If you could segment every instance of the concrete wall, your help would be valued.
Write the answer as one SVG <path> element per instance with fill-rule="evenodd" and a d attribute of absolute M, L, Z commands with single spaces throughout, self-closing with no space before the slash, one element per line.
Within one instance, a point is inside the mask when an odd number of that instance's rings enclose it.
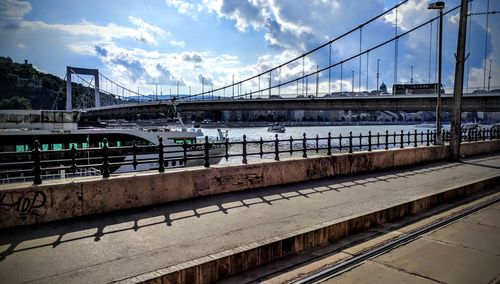
<path fill-rule="evenodd" d="M 39 223 L 50 221 L 156 204 L 203 196 L 270 186 L 371 171 L 395 168 L 427 162 L 442 160 L 448 158 L 448 146 L 432 146 L 415 148 L 384 150 L 308 158 L 309 159 L 296 158 L 284 160 L 279 162 L 269 161 L 263 163 L 232 166 L 216 166 L 207 169 L 198 167 L 169 171 L 165 173 L 139 173 L 125 174 L 105 179 L 99 177 L 57 181 L 47 181 L 40 185 L 20 184 L 0 187 L 0 228 Z M 466 156 L 500 151 L 500 140 L 463 143 L 460 152 Z"/>

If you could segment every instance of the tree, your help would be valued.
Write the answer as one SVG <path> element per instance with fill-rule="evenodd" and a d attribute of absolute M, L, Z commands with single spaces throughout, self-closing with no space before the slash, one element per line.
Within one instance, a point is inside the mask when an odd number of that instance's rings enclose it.
<path fill-rule="evenodd" d="M 28 110 L 33 108 L 32 107 L 31 102 L 27 99 L 23 97 L 20 97 L 17 96 L 1 100 L 0 103 L 0 109 L 24 109 Z"/>

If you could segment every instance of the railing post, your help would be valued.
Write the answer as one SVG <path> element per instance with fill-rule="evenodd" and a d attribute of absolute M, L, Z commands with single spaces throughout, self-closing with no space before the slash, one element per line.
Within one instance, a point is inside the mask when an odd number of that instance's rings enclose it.
<path fill-rule="evenodd" d="M 183 142 L 183 159 L 184 167 L 187 167 L 188 158 L 187 157 L 187 146 L 188 148 L 187 143 L 185 139 Z"/>
<path fill-rule="evenodd" d="M 229 138 L 227 137 L 226 136 L 224 144 L 225 146 L 225 157 L 226 161 L 228 161 L 229 155 L 228 150 L 229 142 Z M 262 156 L 261 157 L 262 159 Z"/>
<path fill-rule="evenodd" d="M 424 133 L 422 130 L 420 134 L 421 138 L 420 143 L 422 146 L 424 143 Z"/>
<path fill-rule="evenodd" d="M 402 129 L 400 132 L 400 147 L 401 149 L 404 148 L 404 133 Z"/>
<path fill-rule="evenodd" d="M 417 138 L 418 140 L 417 134 L 417 130 L 414 130 L 414 147 L 417 147 Z"/>
<path fill-rule="evenodd" d="M 353 143 L 352 138 L 353 140 L 352 131 L 350 131 L 349 136 L 349 153 L 353 153 Z"/>
<path fill-rule="evenodd" d="M 209 146 L 208 136 L 205 136 L 204 151 L 204 167 L 208 168 L 209 166 L 210 168 L 209 159 Z"/>
<path fill-rule="evenodd" d="M 389 138 L 388 130 L 386 130 L 385 135 L 385 150 L 388 150 Z"/>
<path fill-rule="evenodd" d="M 73 144 L 70 151 L 72 160 L 71 171 L 74 175 L 75 174 L 77 169 L 76 160 L 76 149 L 74 144 Z"/>
<path fill-rule="evenodd" d="M 396 142 L 397 135 L 395 131 L 393 133 L 393 147 L 396 147 L 397 141 Z"/>
<path fill-rule="evenodd" d="M 331 132 L 328 132 L 327 149 L 327 155 L 331 155 Z"/>
<path fill-rule="evenodd" d="M 319 137 L 317 133 L 315 140 L 316 138 L 315 143 L 316 141 L 316 150 L 315 148 L 317 154 L 319 151 Z"/>
<path fill-rule="evenodd" d="M 108 142 L 106 138 L 104 138 L 103 141 L 102 153 L 103 159 L 102 169 L 102 174 L 104 178 L 108 178 L 110 175 L 109 163 L 108 156 Z"/>
<path fill-rule="evenodd" d="M 290 146 L 289 151 L 291 157 L 293 154 L 293 138 L 294 137 L 290 136 L 289 143 L 289 148 Z"/>
<path fill-rule="evenodd" d="M 478 141 L 478 131 L 476 128 L 474 131 L 474 138 L 475 136 L 474 140 L 475 142 Z"/>
<path fill-rule="evenodd" d="M 303 133 L 303 153 L 302 157 L 305 158 L 307 158 L 307 150 L 306 139 L 306 135 L 307 134 Z"/>
<path fill-rule="evenodd" d="M 246 147 L 247 147 L 246 135 L 243 135 L 242 150 L 242 162 L 243 164 L 247 164 L 247 151 Z"/>
<path fill-rule="evenodd" d="M 483 132 L 482 130 L 483 134 L 483 138 L 482 136 L 484 142 L 486 139 L 486 129 L 483 128 Z"/>
<path fill-rule="evenodd" d="M 39 149 L 40 144 L 38 140 L 34 140 L 34 147 L 32 150 L 32 159 L 34 163 L 33 172 L 33 184 L 38 185 L 42 183 L 41 174 L 40 151 L 40 147 Z"/>
<path fill-rule="evenodd" d="M 409 130 L 407 133 L 407 143 L 409 147 L 411 143 L 411 135 Z"/>
<path fill-rule="evenodd" d="M 342 150 L 342 138 L 343 140 L 342 134 L 339 134 L 339 151 L 341 154 Z"/>
<path fill-rule="evenodd" d="M 165 171 L 164 160 L 164 146 L 162 142 L 163 142 L 163 138 L 161 137 L 159 137 L 158 152 L 159 157 L 158 160 L 159 166 L 158 170 L 159 172 L 163 172 Z"/>
<path fill-rule="evenodd" d="M 380 149 L 380 134 L 381 133 L 377 132 L 377 150 Z"/>
<path fill-rule="evenodd" d="M 432 136 L 433 140 L 432 138 L 433 142 L 432 140 L 433 144 L 436 144 L 437 131 L 435 129 L 433 132 L 433 138 Z"/>
<path fill-rule="evenodd" d="M 359 136 L 359 149 L 361 152 L 363 144 L 362 143 L 362 133 L 360 133 Z"/>
<path fill-rule="evenodd" d="M 275 161 L 279 161 L 279 143 L 278 134 L 275 134 L 275 142 L 274 140 L 275 144 Z"/>
<path fill-rule="evenodd" d="M 263 139 L 264 138 L 260 137 L 259 143 L 260 149 L 260 153 L 259 151 L 260 157 L 261 159 L 263 156 Z"/>
<path fill-rule="evenodd" d="M 426 146 L 430 146 L 430 141 L 429 140 L 430 136 L 430 132 L 429 129 L 427 129 Z"/>
<path fill-rule="evenodd" d="M 368 133 L 368 151 L 372 151 L 372 145 L 371 141 L 372 137 L 371 132 L 370 130 Z"/>
<path fill-rule="evenodd" d="M 135 140 L 134 139 L 132 146 L 133 156 L 133 160 L 132 164 L 134 168 L 135 171 L 136 169 L 138 164 L 137 159 L 137 145 Z"/>

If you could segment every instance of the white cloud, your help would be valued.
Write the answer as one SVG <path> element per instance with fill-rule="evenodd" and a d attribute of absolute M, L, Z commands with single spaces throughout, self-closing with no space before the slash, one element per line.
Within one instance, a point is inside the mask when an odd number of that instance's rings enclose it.
<path fill-rule="evenodd" d="M 157 38 L 169 33 L 156 26 L 145 23 L 143 20 L 135 17 L 129 17 L 129 21 L 138 28 L 125 27 L 112 23 L 105 25 L 100 25 L 85 21 L 75 24 L 51 24 L 41 21 L 24 21 L 20 23 L 21 28 L 29 30 L 53 30 L 65 33 L 73 36 L 82 37 L 86 36 L 96 38 L 96 39 L 110 41 L 114 39 L 128 38 L 132 38 L 148 44 L 157 44 Z"/>
<path fill-rule="evenodd" d="M 20 42 L 16 44 L 16 47 L 20 49 L 24 49 L 27 47 L 22 43 Z"/>
<path fill-rule="evenodd" d="M 164 30 L 157 26 L 146 23 L 145 21 L 139 18 L 133 16 L 129 16 L 128 19 L 131 23 L 138 27 L 138 29 L 136 32 L 136 39 L 137 39 L 146 43 L 153 44 L 157 45 L 157 43 L 156 39 L 160 36 L 161 36 L 167 33 Z"/>
<path fill-rule="evenodd" d="M 190 16 L 193 18 L 196 18 L 196 14 L 197 12 L 201 12 L 203 10 L 203 6 L 199 4 L 196 5 L 192 3 L 186 2 L 188 1 L 178 0 L 165 0 L 166 4 L 170 7 L 172 7 L 176 8 L 179 13 L 182 14 Z"/>
<path fill-rule="evenodd" d="M 460 15 L 460 13 L 456 13 L 456 14 L 451 16 L 449 19 L 449 20 L 452 24 L 456 24 L 455 25 L 459 23 Z"/>
<path fill-rule="evenodd" d="M 172 46 L 177 47 L 184 48 L 185 46 L 185 42 L 183 41 L 170 40 L 169 42 Z"/>
<path fill-rule="evenodd" d="M 10 26 L 15 25 L 23 19 L 25 14 L 29 13 L 31 11 L 32 7 L 30 3 L 26 1 L 10 0 L 2 0 L 0 3 L 0 23 L 3 25 Z"/>

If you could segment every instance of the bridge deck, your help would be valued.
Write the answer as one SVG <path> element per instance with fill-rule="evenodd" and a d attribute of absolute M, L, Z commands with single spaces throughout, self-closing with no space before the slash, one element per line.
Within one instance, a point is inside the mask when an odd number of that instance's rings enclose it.
<path fill-rule="evenodd" d="M 340 221 L 400 204 L 470 182 L 500 175 L 500 154 L 490 156 L 466 159 L 463 163 L 439 163 L 399 170 L 330 179 L 229 194 L 168 204 L 151 208 L 83 218 L 22 228 L 11 229 L 0 231 L 0 273 L 5 284 L 32 281 L 38 283 L 98 283 L 122 280 L 224 251 L 236 249 L 249 244 L 277 238 L 318 227 L 322 224 Z"/>

